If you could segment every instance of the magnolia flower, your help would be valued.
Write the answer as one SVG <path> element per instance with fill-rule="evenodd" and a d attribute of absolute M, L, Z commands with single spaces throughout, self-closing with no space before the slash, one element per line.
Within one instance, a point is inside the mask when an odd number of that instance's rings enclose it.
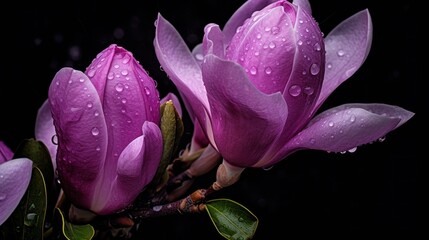
<path fill-rule="evenodd" d="M 39 138 L 47 142 L 52 141 L 52 133 L 56 133 L 54 143 L 58 144 L 57 149 L 48 147 L 52 151 L 51 155 L 55 156 L 58 176 L 66 197 L 77 207 L 102 215 L 118 212 L 129 206 L 152 179 L 158 167 L 162 152 L 162 138 L 159 126 L 160 118 L 160 99 L 154 81 L 136 60 L 131 53 L 119 46 L 112 44 L 106 49 L 99 53 L 88 68 L 83 72 L 66 67 L 57 72 L 49 88 L 48 99 L 48 105 L 44 104 L 38 112 L 40 121 L 36 126 Z M 54 131 L 48 126 L 52 126 L 49 111 L 53 120 Z"/>
<path fill-rule="evenodd" d="M 0 141 L 0 226 L 6 221 L 16 208 L 24 195 L 27 189 L 30 182 L 33 162 L 27 158 L 21 158 L 13 159 L 13 153 L 9 147 L 4 144 L 4 142 Z"/>
<path fill-rule="evenodd" d="M 154 44 L 158 59 L 162 67 L 177 87 L 194 122 L 197 135 L 203 145 L 205 139 L 223 158 L 223 164 L 219 165 L 217 183 L 222 187 L 234 183 L 243 169 L 247 167 L 270 167 L 297 150 L 310 149 L 338 152 L 346 151 L 376 140 L 403 124 L 412 117 L 413 113 L 397 106 L 376 103 L 370 104 L 345 104 L 315 115 L 320 106 L 337 87 L 355 73 L 363 63 L 369 52 L 372 39 L 372 24 L 370 15 L 367 9 L 358 12 L 341 23 L 325 37 L 311 14 L 310 4 L 306 0 L 273 2 L 261 0 L 249 0 L 233 15 L 222 30 L 215 24 L 208 24 L 205 28 L 203 43 L 199 45 L 191 52 L 175 28 L 159 14 L 156 23 L 156 33 Z"/>

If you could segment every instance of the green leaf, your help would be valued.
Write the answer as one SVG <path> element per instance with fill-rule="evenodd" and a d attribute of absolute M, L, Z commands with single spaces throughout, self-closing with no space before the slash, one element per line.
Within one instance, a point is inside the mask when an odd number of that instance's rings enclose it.
<path fill-rule="evenodd" d="M 43 239 L 43 235 L 46 211 L 47 203 L 45 182 L 41 170 L 37 167 L 33 167 L 31 179 L 27 190 L 16 209 L 2 227 L 4 227 L 3 232 L 7 238 L 5 239 L 20 239 L 24 240 L 37 239 Z"/>
<path fill-rule="evenodd" d="M 172 101 L 166 101 L 161 107 L 161 116 L 160 127 L 163 139 L 163 153 L 161 161 L 154 178 L 153 183 L 157 186 L 164 178 L 163 177 L 166 172 L 166 168 L 171 161 L 173 156 L 177 150 L 179 143 L 184 131 L 183 123 Z"/>
<path fill-rule="evenodd" d="M 93 238 L 94 237 L 95 231 L 93 227 L 89 224 L 79 225 L 73 224 L 65 220 L 63 213 L 59 208 L 55 208 L 55 212 L 54 231 L 55 236 L 58 236 L 58 239 L 67 240 L 89 240 Z"/>
<path fill-rule="evenodd" d="M 217 230 L 222 236 L 229 240 L 245 240 L 252 239 L 254 235 L 259 221 L 255 215 L 245 207 L 238 203 L 229 199 L 213 199 L 206 202 L 206 210 Z"/>

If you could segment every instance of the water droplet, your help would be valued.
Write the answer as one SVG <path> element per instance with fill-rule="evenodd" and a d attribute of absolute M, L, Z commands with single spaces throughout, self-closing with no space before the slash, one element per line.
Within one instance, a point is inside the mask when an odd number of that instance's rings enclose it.
<path fill-rule="evenodd" d="M 150 91 L 148 87 L 144 87 L 144 90 L 146 95 L 150 95 L 151 92 Z"/>
<path fill-rule="evenodd" d="M 130 60 L 132 58 L 128 55 L 125 55 L 125 56 L 122 61 L 123 64 L 127 64 Z"/>
<path fill-rule="evenodd" d="M 356 118 L 356 116 L 355 115 L 351 115 L 350 118 L 350 122 L 355 122 Z"/>
<path fill-rule="evenodd" d="M 298 40 L 297 43 L 300 47 L 303 43 L 303 41 L 302 40 Z"/>
<path fill-rule="evenodd" d="M 24 221 L 25 226 L 30 227 L 32 227 L 36 225 L 38 220 L 38 215 L 35 213 L 28 213 L 25 218 Z"/>
<path fill-rule="evenodd" d="M 341 57 L 345 55 L 345 51 L 343 50 L 338 50 L 337 53 L 338 56 Z"/>
<path fill-rule="evenodd" d="M 331 69 L 332 68 L 332 64 L 330 63 L 328 63 L 327 66 L 328 69 Z"/>
<path fill-rule="evenodd" d="M 260 54 L 257 50 L 254 54 L 255 56 L 259 56 Z"/>
<path fill-rule="evenodd" d="M 269 48 L 272 49 L 273 49 L 277 46 L 276 45 L 274 42 L 270 42 L 269 44 Z"/>
<path fill-rule="evenodd" d="M 89 70 L 87 75 L 90 77 L 93 77 L 95 74 L 95 70 L 93 69 L 91 69 Z"/>
<path fill-rule="evenodd" d="M 289 93 L 290 95 L 295 97 L 300 95 L 301 93 L 301 87 L 297 85 L 294 85 L 289 88 Z"/>
<path fill-rule="evenodd" d="M 54 145 L 58 145 L 58 136 L 55 134 L 54 134 L 51 139 L 51 141 Z"/>
<path fill-rule="evenodd" d="M 315 144 L 315 142 L 316 142 L 314 138 L 310 138 L 310 140 L 309 140 L 311 144 Z"/>
<path fill-rule="evenodd" d="M 320 72 L 320 68 L 318 64 L 313 63 L 310 68 L 310 71 L 312 75 L 316 75 Z"/>
<path fill-rule="evenodd" d="M 244 220 L 244 218 L 243 217 L 239 217 L 238 220 L 239 222 L 243 222 Z"/>
<path fill-rule="evenodd" d="M 100 133 L 98 128 L 97 127 L 93 127 L 95 128 L 92 128 L 91 132 L 93 136 L 96 136 L 100 134 L 98 133 Z"/>
<path fill-rule="evenodd" d="M 87 105 L 88 108 L 92 108 L 93 106 L 94 105 L 90 102 L 88 102 Z"/>
<path fill-rule="evenodd" d="M 97 111 L 95 111 L 94 114 L 94 116 L 97 116 L 95 117 L 99 116 L 99 112 Z"/>
<path fill-rule="evenodd" d="M 357 149 L 357 147 L 354 147 L 350 149 L 349 148 L 348 152 L 352 153 L 356 151 Z"/>
<path fill-rule="evenodd" d="M 100 146 L 96 147 L 96 151 L 100 151 L 102 149 L 99 147 Z"/>
<path fill-rule="evenodd" d="M 280 32 L 280 28 L 276 26 L 272 27 L 272 30 L 271 31 L 273 35 L 275 35 L 279 33 Z"/>
<path fill-rule="evenodd" d="M 381 137 L 377 140 L 380 142 L 384 142 L 386 138 L 387 137 Z"/>
<path fill-rule="evenodd" d="M 271 29 L 271 27 L 268 27 L 268 26 L 263 29 L 267 32 L 269 32 Z"/>
<path fill-rule="evenodd" d="M 114 66 L 115 69 L 118 69 L 119 67 L 118 63 L 117 65 L 116 63 Z"/>
<path fill-rule="evenodd" d="M 333 127 L 334 125 L 334 124 L 331 120 L 328 124 L 328 126 Z"/>
<path fill-rule="evenodd" d="M 128 71 L 124 69 L 124 70 L 121 71 L 121 74 L 124 76 L 128 75 Z"/>
<path fill-rule="evenodd" d="M 257 39 L 261 39 L 262 37 L 262 36 L 259 32 L 256 36 Z"/>
<path fill-rule="evenodd" d="M 304 89 L 304 93 L 308 95 L 312 95 L 314 93 L 314 89 L 313 88 L 308 86 L 309 87 L 305 87 Z"/>
<path fill-rule="evenodd" d="M 200 61 L 202 61 L 204 58 L 203 54 L 199 53 L 197 53 L 196 55 L 195 53 L 195 58 Z"/>
<path fill-rule="evenodd" d="M 85 79 L 84 78 L 80 78 L 79 80 L 81 83 L 85 81 Z"/>
<path fill-rule="evenodd" d="M 319 51 L 321 50 L 321 47 L 319 43 L 317 42 L 313 45 L 314 49 L 314 50 Z"/>
<path fill-rule="evenodd" d="M 154 206 L 152 209 L 157 212 L 161 210 L 162 208 L 162 206 L 160 205 L 156 205 L 158 206 Z"/>
<path fill-rule="evenodd" d="M 125 89 L 124 88 L 123 84 L 119 83 L 117 84 L 116 84 L 115 89 L 117 92 L 121 92 Z"/>
<path fill-rule="evenodd" d="M 6 194 L 2 193 L 0 195 L 0 201 L 2 201 L 6 199 Z"/>
<path fill-rule="evenodd" d="M 257 68 L 254 66 L 252 66 L 250 70 L 250 74 L 252 75 L 256 75 L 257 73 Z"/>
<path fill-rule="evenodd" d="M 114 73 L 113 72 L 109 72 L 107 77 L 110 81 L 111 80 L 114 78 Z"/>
<path fill-rule="evenodd" d="M 268 75 L 272 73 L 272 71 L 271 67 L 266 67 L 265 69 L 265 73 Z"/>
<path fill-rule="evenodd" d="M 128 101 L 126 100 L 128 99 L 124 98 L 120 101 L 124 104 Z"/>

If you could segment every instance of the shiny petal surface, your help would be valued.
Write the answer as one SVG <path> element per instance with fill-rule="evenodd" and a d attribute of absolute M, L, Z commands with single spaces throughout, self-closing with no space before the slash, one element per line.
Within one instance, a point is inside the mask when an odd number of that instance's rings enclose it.
<path fill-rule="evenodd" d="M 18 158 L 0 164 L 0 225 L 2 225 L 9 217 L 13 212 L 19 203 L 26 191 L 30 182 L 33 162 L 29 159 L 25 158 Z"/>
<path fill-rule="evenodd" d="M 112 182 L 107 181 L 102 184 L 109 186 L 101 188 L 109 191 L 101 193 L 99 197 L 100 201 L 93 204 L 92 209 L 101 214 L 107 214 L 118 209 L 123 209 L 133 202 L 138 195 L 150 181 L 151 181 L 157 170 L 162 153 L 162 137 L 161 132 L 158 126 L 152 122 L 146 122 L 144 123 L 142 131 L 143 135 L 136 138 L 126 147 L 119 157 L 117 168 L 117 175 Z"/>
<path fill-rule="evenodd" d="M 229 45 L 229 43 L 236 32 L 238 28 L 238 27 L 242 25 L 246 19 L 250 18 L 254 12 L 258 11 L 270 4 L 276 1 L 274 0 L 248 0 L 234 13 L 226 23 L 223 29 L 223 31 L 225 35 L 225 43 Z"/>
<path fill-rule="evenodd" d="M 79 207 L 86 208 L 90 207 L 95 189 L 95 184 L 98 178 L 101 176 L 106 156 L 108 139 L 106 123 L 100 99 L 95 88 L 89 79 L 84 73 L 68 68 L 62 68 L 55 76 L 49 88 L 49 101 L 59 144 L 57 156 L 57 168 L 62 185 L 69 198 Z"/>
<path fill-rule="evenodd" d="M 213 55 L 207 55 L 202 66 L 204 82 L 207 88 L 212 115 L 212 124 L 214 139 L 219 150 L 225 160 L 234 165 L 242 167 L 245 166 L 250 166 L 257 161 L 264 154 L 268 147 L 278 135 L 283 126 L 287 116 L 287 106 L 281 94 L 279 93 L 268 95 L 261 92 L 252 85 L 242 67 L 232 62 L 223 60 Z M 259 146 L 250 148 L 248 146 Z"/>
<path fill-rule="evenodd" d="M 165 19 L 159 14 L 156 23 L 156 32 L 154 44 L 156 55 L 162 67 L 183 96 L 186 106 L 193 115 L 198 116 L 199 119 L 203 119 L 205 114 L 205 110 L 209 110 L 208 105 L 207 95 L 202 78 L 200 66 L 175 28 Z"/>
<path fill-rule="evenodd" d="M 322 88 L 315 110 L 317 110 L 319 107 L 332 92 L 342 83 L 354 74 L 358 70 L 365 60 L 369 53 L 372 41 L 372 31 L 373 31 L 371 18 L 368 9 L 361 11 L 346 19 L 331 31 L 325 38 L 326 62 L 326 68 L 324 80 Z"/>
<path fill-rule="evenodd" d="M 42 106 L 38 110 L 35 125 L 35 138 L 45 144 L 50 154 L 52 161 L 54 169 L 56 169 L 56 162 L 57 144 L 58 144 L 54 125 L 49 102 L 48 99 L 43 102 Z"/>
<path fill-rule="evenodd" d="M 346 104 L 335 108 L 330 109 L 316 116 L 303 131 L 290 141 L 287 147 L 289 151 L 304 148 L 322 150 L 332 152 L 341 152 L 356 148 L 361 145 L 373 142 L 380 138 L 409 120 L 415 114 L 397 106 L 382 104 Z"/>

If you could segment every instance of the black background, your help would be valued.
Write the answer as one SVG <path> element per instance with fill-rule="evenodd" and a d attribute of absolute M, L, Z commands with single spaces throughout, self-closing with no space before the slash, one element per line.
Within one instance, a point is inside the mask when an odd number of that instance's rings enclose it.
<path fill-rule="evenodd" d="M 351 102 L 376 102 L 398 105 L 417 114 L 410 121 L 387 135 L 385 141 L 359 147 L 355 153 L 339 154 L 311 151 L 296 152 L 270 170 L 246 169 L 238 183 L 218 193 L 212 197 L 224 197 L 237 201 L 251 210 L 260 220 L 254 239 L 301 239 L 307 237 L 341 237 L 348 239 L 357 236 L 389 236 L 401 234 L 411 237 L 423 226 L 418 217 L 422 210 L 419 204 L 419 179 L 422 174 L 422 161 L 417 156 L 419 135 L 426 139 L 421 128 L 417 134 L 417 122 L 424 114 L 417 100 L 421 88 L 423 68 L 418 67 L 419 48 L 428 46 L 426 40 L 418 39 L 417 32 L 422 30 L 415 13 L 418 7 L 414 1 L 403 1 L 399 4 L 386 1 L 355 0 L 351 1 L 327 0 L 323 1 L 311 1 L 314 16 L 325 35 L 339 22 L 359 11 L 368 8 L 372 17 L 374 28 L 372 49 L 366 61 L 356 74 L 338 88 L 323 105 L 321 110 Z M 1 111 L 0 138 L 13 149 L 24 139 L 34 137 L 34 125 L 37 109 L 47 97 L 48 86 L 54 75 L 61 67 L 70 66 L 83 71 L 98 53 L 109 45 L 115 43 L 129 50 L 157 82 L 161 97 L 170 91 L 177 92 L 160 68 L 153 50 L 154 22 L 159 12 L 176 27 L 191 48 L 201 41 L 204 25 L 213 22 L 223 26 L 233 12 L 242 4 L 245 0 L 155 1 L 116 1 L 110 2 L 91 0 L 86 2 L 70 1 L 58 1 L 48 4 L 37 1 L 31 3 L 13 2 L 7 7 L 2 7 L 2 62 L 0 66 L 0 103 Z M 176 216 L 145 220 L 142 225 L 142 239 L 224 239 L 217 232 L 207 215 L 203 214 Z M 195 188 L 206 187 L 214 180 L 214 171 L 196 181 Z M 192 127 L 186 114 L 184 118 L 186 131 L 183 141 L 183 146 L 188 142 L 192 133 Z"/>

